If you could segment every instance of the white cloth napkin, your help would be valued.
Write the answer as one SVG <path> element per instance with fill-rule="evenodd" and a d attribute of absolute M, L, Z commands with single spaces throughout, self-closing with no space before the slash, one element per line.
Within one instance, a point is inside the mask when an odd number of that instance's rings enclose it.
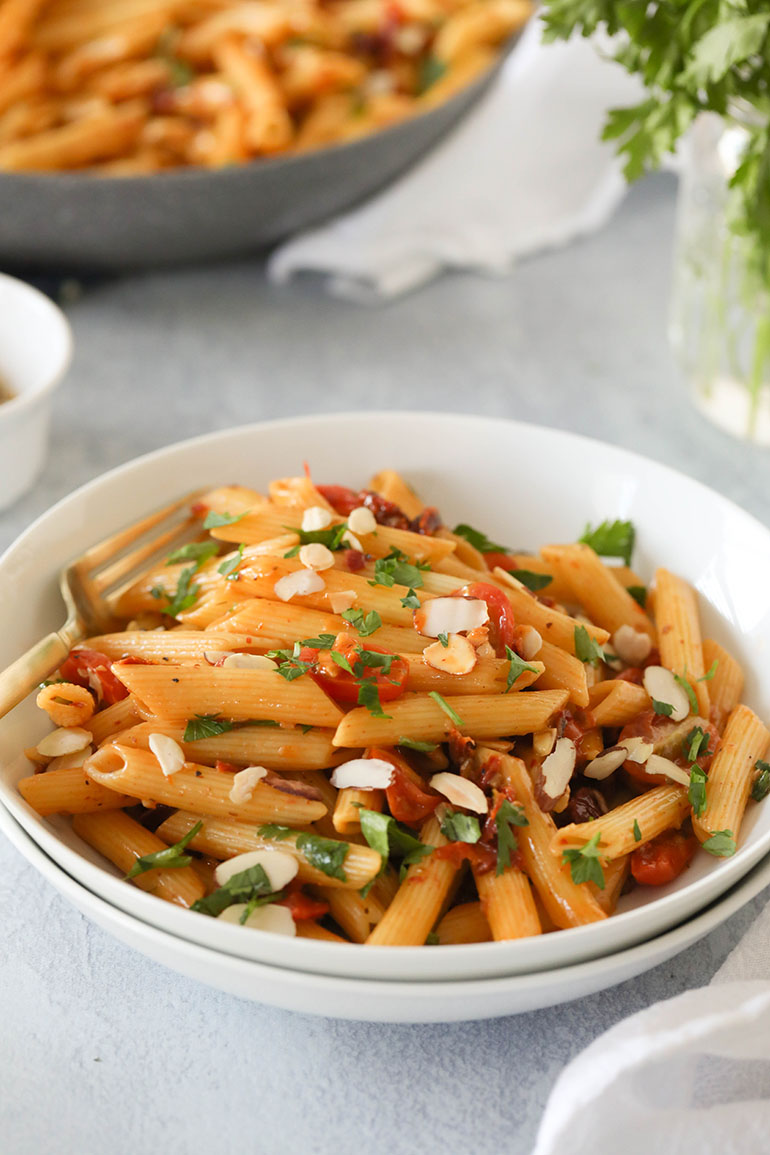
<path fill-rule="evenodd" d="M 464 268 L 497 275 L 508 271 L 517 258 L 551 246 L 561 245 L 602 225 L 624 195 L 625 184 L 612 147 L 600 143 L 599 136 L 606 109 L 639 100 L 638 81 L 601 56 L 592 43 L 578 38 L 567 43 L 541 44 L 541 25 L 533 20 L 493 88 L 451 135 L 392 187 L 346 215 L 291 240 L 276 250 L 269 263 L 269 275 L 279 283 L 304 270 L 328 274 L 331 292 L 360 301 L 383 301 L 413 289 L 447 268 Z"/>
<path fill-rule="evenodd" d="M 707 986 L 696 989 L 631 1016 L 599 1037 L 564 1069 L 551 1093 L 532 1155 L 670 1155 L 766 1155 L 770 1147 L 770 903 Z"/>

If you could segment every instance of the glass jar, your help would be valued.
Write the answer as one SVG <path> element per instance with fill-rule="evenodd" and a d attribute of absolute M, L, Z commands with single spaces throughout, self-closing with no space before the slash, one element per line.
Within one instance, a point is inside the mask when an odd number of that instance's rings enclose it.
<path fill-rule="evenodd" d="M 739 121 L 703 113 L 696 121 L 684 147 L 677 213 L 677 229 L 669 331 L 671 343 L 689 384 L 695 404 L 715 424 L 732 435 L 770 445 L 770 296 L 749 261 L 751 241 L 733 233 L 728 224 L 733 194 L 728 187 L 746 145 L 747 133 Z"/>

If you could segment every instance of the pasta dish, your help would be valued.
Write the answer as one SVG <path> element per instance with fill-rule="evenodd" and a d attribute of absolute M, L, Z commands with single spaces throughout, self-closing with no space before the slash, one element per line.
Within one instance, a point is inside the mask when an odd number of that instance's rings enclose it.
<path fill-rule="evenodd" d="M 219 167 L 356 139 L 438 105 L 492 66 L 507 38 L 526 22 L 534 6 L 526 0 L 176 0 L 0 0 L 0 171 L 88 169 L 107 176 L 146 174 L 180 166 Z"/>
<path fill-rule="evenodd" d="M 587 527 L 577 541 L 521 554 L 466 523 L 450 527 L 394 471 L 384 470 L 361 492 L 302 476 L 273 481 L 266 495 L 235 485 L 215 488 L 194 504 L 195 537 L 121 595 L 117 609 L 124 629 L 80 642 L 36 699 L 55 728 L 26 753 L 36 770 L 18 782 L 23 799 L 41 815 L 70 814 L 76 834 L 118 868 L 131 883 L 171 903 L 244 927 L 327 941 L 380 945 L 438 945 L 517 939 L 605 920 L 630 888 L 666 886 L 686 870 L 696 853 L 726 858 L 736 852 L 746 808 L 770 792 L 769 731 L 741 699 L 744 675 L 736 659 L 715 640 L 702 636 L 696 593 L 683 579 L 661 567 L 649 588 L 631 567 L 635 527 L 620 520 Z"/>

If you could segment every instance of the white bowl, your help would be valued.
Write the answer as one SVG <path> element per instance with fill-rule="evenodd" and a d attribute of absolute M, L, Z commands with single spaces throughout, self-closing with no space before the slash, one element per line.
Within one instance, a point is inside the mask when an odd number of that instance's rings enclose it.
<path fill-rule="evenodd" d="M 12 817 L 0 807 L 0 830 L 47 880 L 88 918 L 129 947 L 179 973 L 210 986 L 248 1000 L 297 1012 L 350 1020 L 401 1023 L 470 1021 L 521 1013 L 576 1000 L 635 977 L 675 956 L 716 928 L 770 884 L 770 858 L 762 861 L 716 903 L 675 929 L 626 950 L 583 963 L 527 975 L 462 981 L 426 982 L 360 980 L 299 972 L 238 958 L 193 944 L 130 916 L 87 890 L 46 856 Z"/>
<path fill-rule="evenodd" d="M 0 273 L 0 384 L 10 389 L 12 400 L 0 403 L 0 509 L 7 507 L 29 489 L 42 467 L 47 446 L 52 392 L 63 376 L 70 362 L 72 350 L 71 330 L 63 313 L 47 296 L 21 281 Z"/>
<path fill-rule="evenodd" d="M 517 548 L 576 538 L 587 521 L 632 517 L 638 528 L 637 568 L 646 579 L 660 563 L 692 580 L 700 591 L 706 631 L 728 647 L 747 668 L 746 700 L 765 716 L 770 715 L 770 589 L 764 577 L 770 566 L 770 532 L 714 492 L 666 468 L 626 452 L 562 432 L 467 416 L 380 413 L 296 419 L 223 432 L 168 448 L 113 471 L 64 500 L 29 529 L 0 561 L 0 606 L 8 607 L 0 623 L 0 668 L 60 620 L 62 611 L 56 584 L 56 569 L 84 547 L 172 496 L 203 485 L 236 480 L 262 488 L 271 478 L 297 472 L 307 459 L 318 481 L 363 485 L 374 468 L 396 467 L 443 511 L 449 522 L 467 521 Z M 516 942 L 425 948 L 362 948 L 262 934 L 179 910 L 120 881 L 115 871 L 72 834 L 65 819 L 40 819 L 15 792 L 15 783 L 29 768 L 19 751 L 40 738 L 46 725 L 30 700 L 0 723 L 0 798 L 39 845 L 88 889 L 138 918 L 208 947 L 273 965 L 356 978 L 428 980 L 466 979 L 533 972 L 608 954 L 649 938 L 695 914 L 736 882 L 770 850 L 770 806 L 750 806 L 735 857 L 723 861 L 699 854 L 686 874 L 660 891 L 638 890 L 622 901 L 620 913 L 601 923 Z"/>

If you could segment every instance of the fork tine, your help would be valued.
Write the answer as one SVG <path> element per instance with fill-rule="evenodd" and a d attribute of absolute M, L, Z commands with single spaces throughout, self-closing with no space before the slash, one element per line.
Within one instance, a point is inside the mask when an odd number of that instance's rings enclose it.
<path fill-rule="evenodd" d="M 86 572 L 115 557 L 118 553 L 179 511 L 190 505 L 205 491 L 199 490 L 191 493 L 98 543 L 79 557 L 77 565 L 78 572 Z"/>
<path fill-rule="evenodd" d="M 196 518 L 188 518 L 182 523 L 173 527 L 121 557 L 110 565 L 88 576 L 88 581 L 99 596 L 104 596 L 105 592 L 118 582 L 129 577 L 134 580 L 140 569 L 149 569 L 155 561 L 162 561 L 179 546 L 201 535 L 200 521 Z"/>

